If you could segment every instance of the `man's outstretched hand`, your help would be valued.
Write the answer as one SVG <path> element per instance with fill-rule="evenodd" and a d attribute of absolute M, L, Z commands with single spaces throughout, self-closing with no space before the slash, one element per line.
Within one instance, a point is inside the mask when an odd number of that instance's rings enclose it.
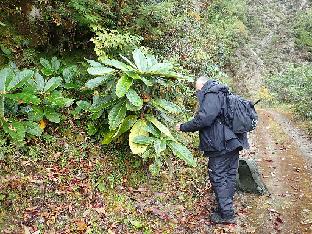
<path fill-rule="evenodd" d="M 182 125 L 180 123 L 176 125 L 176 131 L 181 131 L 180 126 Z"/>

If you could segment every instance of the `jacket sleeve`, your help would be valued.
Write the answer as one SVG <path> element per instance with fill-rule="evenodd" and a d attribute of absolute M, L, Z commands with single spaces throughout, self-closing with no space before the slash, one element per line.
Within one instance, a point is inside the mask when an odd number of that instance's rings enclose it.
<path fill-rule="evenodd" d="M 210 93 L 206 94 L 202 103 L 200 103 L 200 107 L 198 112 L 194 118 L 188 122 L 181 124 L 180 129 L 183 132 L 195 132 L 205 127 L 211 126 L 219 114 L 221 110 L 221 102 L 217 93 Z"/>

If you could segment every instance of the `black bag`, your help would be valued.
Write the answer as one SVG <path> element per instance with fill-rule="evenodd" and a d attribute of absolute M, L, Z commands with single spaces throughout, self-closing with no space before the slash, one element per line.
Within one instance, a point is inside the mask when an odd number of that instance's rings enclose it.
<path fill-rule="evenodd" d="M 231 93 L 225 93 L 224 112 L 223 110 L 224 116 L 224 120 L 227 126 L 229 126 L 231 130 L 235 133 L 244 133 L 249 132 L 255 129 L 257 125 L 258 120 L 258 116 L 254 106 L 260 101 L 260 100 L 255 103 L 254 103 L 239 96 Z"/>

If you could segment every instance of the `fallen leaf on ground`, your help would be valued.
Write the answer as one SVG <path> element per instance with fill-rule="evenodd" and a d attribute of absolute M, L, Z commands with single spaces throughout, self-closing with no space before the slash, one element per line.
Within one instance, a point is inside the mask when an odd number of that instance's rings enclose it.
<path fill-rule="evenodd" d="M 84 221 L 80 220 L 78 221 L 76 221 L 77 229 L 79 231 L 83 231 L 87 229 L 87 225 Z"/>

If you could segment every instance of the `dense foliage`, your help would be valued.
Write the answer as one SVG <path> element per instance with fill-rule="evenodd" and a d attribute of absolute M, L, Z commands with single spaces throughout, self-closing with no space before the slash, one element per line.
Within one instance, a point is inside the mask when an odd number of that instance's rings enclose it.
<path fill-rule="evenodd" d="M 298 67 L 290 66 L 286 71 L 271 77 L 267 80 L 268 85 L 276 99 L 293 105 L 297 113 L 308 120 L 312 120 L 312 108 L 311 110 L 312 102 L 312 97 L 311 93 L 312 87 L 312 68 L 311 64 L 306 64 Z"/>
<path fill-rule="evenodd" d="M 20 142 L 24 140 L 26 134 L 37 136 L 41 135 L 46 125 L 46 120 L 55 123 L 60 123 L 61 119 L 61 113 L 62 109 L 68 107 L 73 104 L 74 99 L 64 97 L 62 89 L 69 88 L 75 83 L 74 78 L 76 77 L 77 67 L 73 66 L 69 67 L 61 67 L 61 62 L 54 56 L 51 61 L 42 58 L 40 62 L 42 66 L 40 71 L 35 69 L 25 69 L 21 70 L 13 67 L 6 67 L 0 71 L 0 122 L 3 129 L 15 141 Z"/>
<path fill-rule="evenodd" d="M 135 0 L 119 1 L 109 1 L 105 2 L 97 0 L 88 1 L 84 0 L 76 1 L 34 1 L 30 3 L 15 1 L 6 4 L 0 9 L 1 15 L 6 17 L 0 19 L 2 31 L 10 27 L 18 30 L 13 33 L 8 31 L 0 35 L 3 55 L 7 56 L 16 50 L 20 56 L 19 60 L 25 57 L 27 62 L 29 54 L 34 55 L 38 51 L 50 52 L 63 54 L 69 51 L 80 49 L 85 50 L 85 54 L 90 54 L 93 48 L 89 41 L 92 36 L 97 56 L 115 56 L 119 53 L 129 53 L 142 42 L 146 46 L 151 48 L 163 57 L 177 61 L 184 66 L 197 73 L 209 73 L 212 66 L 228 67 L 230 63 L 230 58 L 238 45 L 246 39 L 247 31 L 245 26 L 246 20 L 246 0 L 235 0 L 197 1 L 195 5 L 193 0 L 184 1 L 180 0 L 150 1 L 139 2 Z M 9 32 L 14 41 L 6 39 Z M 36 47 L 36 51 L 29 50 Z"/>
<path fill-rule="evenodd" d="M 295 30 L 297 38 L 297 44 L 302 47 L 305 48 L 311 52 L 312 52 L 312 9 L 308 9 L 305 11 L 297 17 L 295 28 Z"/>
<path fill-rule="evenodd" d="M 173 136 L 168 126 L 173 127 L 175 121 L 173 120 L 174 114 L 180 114 L 184 108 L 176 104 L 178 95 L 170 95 L 170 93 L 179 93 L 185 84 L 186 77 L 180 75 L 174 71 L 174 66 L 168 62 L 158 62 L 154 55 L 149 54 L 145 54 L 139 49 L 133 50 L 133 62 L 125 57 L 121 56 L 124 62 L 113 59 L 105 59 L 102 64 L 91 60 L 88 61 L 91 66 L 88 70 L 89 74 L 97 77 L 89 80 L 86 84 L 87 88 L 97 90 L 92 102 L 82 101 L 77 102 L 79 108 L 91 112 L 91 117 L 93 123 L 104 115 L 100 122 L 101 129 L 106 129 L 103 133 L 104 138 L 102 144 L 108 144 L 123 136 L 125 133 L 129 133 L 129 145 L 133 153 L 141 155 L 145 159 L 152 158 L 155 162 L 149 167 L 153 174 L 157 174 L 170 148 L 171 152 L 192 166 L 196 165 L 191 152 Z"/>
<path fill-rule="evenodd" d="M 216 78 L 228 78 L 221 70 L 229 65 L 231 56 L 240 42 L 244 40 L 247 34 L 245 27 L 246 17 L 246 1 L 240 0 L 196 1 L 167 0 L 139 2 L 135 0 L 119 1 L 80 0 L 76 1 L 51 1 L 13 1 L 2 4 L 0 20 L 1 24 L 0 40 L 1 56 L 0 63 L 6 66 L 1 71 L 1 126 L 14 142 L 23 142 L 28 135 L 40 136 L 48 123 L 58 124 L 66 119 L 81 120 L 81 126 L 86 128 L 88 133 L 106 144 L 113 142 L 123 142 L 127 138 L 132 152 L 140 155 L 145 159 L 153 162 L 150 167 L 152 172 L 157 173 L 164 162 L 168 162 L 171 153 L 184 160 L 190 165 L 195 166 L 195 162 L 190 151 L 184 146 L 180 137 L 170 131 L 178 120 L 185 120 L 188 107 L 194 108 L 190 95 L 188 79 L 178 73 L 182 69 L 175 64 L 179 64 L 195 73 L 205 73 Z M 57 59 L 54 55 L 62 56 L 63 60 Z M 52 59 L 42 59 L 43 55 Z M 157 58 L 150 54 L 158 54 Z M 143 45 L 142 49 L 136 49 Z"/>
<path fill-rule="evenodd" d="M 155 162 L 149 166 L 154 175 L 158 173 L 164 161 L 171 157 L 167 158 L 169 148 L 172 153 L 192 166 L 196 165 L 191 152 L 173 136 L 168 127 L 174 125 L 173 114 L 181 114 L 183 108 L 175 103 L 182 104 L 184 99 L 178 103 L 178 95 L 168 95 L 168 93 L 178 93 L 184 90 L 189 79 L 177 73 L 172 63 L 166 62 L 159 63 L 154 55 L 144 53 L 139 49 L 134 49 L 133 54 L 133 62 L 121 55 L 124 62 L 113 59 L 104 59 L 103 64 L 92 60 L 88 60 L 89 65 L 88 73 L 96 78 L 89 79 L 85 85 L 86 89 L 95 90 L 92 101 L 82 100 L 77 100 L 77 107 L 72 113 L 76 115 L 83 114 L 85 110 L 91 114 L 88 126 L 88 132 L 92 135 L 99 133 L 104 137 L 102 144 L 108 144 L 123 137 L 125 134 L 129 135 L 129 145 L 133 153 L 141 155 L 145 160 L 150 158 Z M 41 135 L 48 121 L 55 123 L 61 123 L 61 114 L 74 103 L 75 99 L 63 97 L 64 90 L 79 87 L 74 81 L 78 70 L 77 66 L 62 67 L 60 61 L 54 56 L 51 61 L 41 58 L 41 70 L 27 69 L 20 70 L 9 67 L 2 69 L 0 73 L 1 82 L 0 86 L 1 94 L 0 119 L 3 130 L 16 142 L 22 142 L 27 134 L 37 136 Z"/>
<path fill-rule="evenodd" d="M 292 63 L 285 68 L 285 70 L 277 74 L 270 75 L 266 81 L 269 88 L 274 99 L 282 103 L 290 104 L 298 115 L 302 117 L 303 119 L 308 120 L 308 128 L 312 130 L 312 108 L 311 110 L 312 102 L 311 94 L 312 86 L 312 70 L 311 66 L 312 38 L 312 12 L 309 7 L 298 14 L 293 23 L 293 30 L 297 47 L 296 53 L 301 53 L 301 60 L 307 60 L 307 62 L 298 64 Z"/>
<path fill-rule="evenodd" d="M 236 0 L 232 0 L 226 1 L 222 0 L 212 1 L 196 1 L 196 5 L 192 0 L 183 1 L 167 0 L 160 3 L 151 1 L 149 4 L 141 3 L 138 13 L 133 25 L 129 25 L 130 29 L 144 37 L 145 43 L 167 57 L 177 60 L 184 66 L 197 73 L 204 73 L 210 75 L 211 67 L 217 65 L 224 68 L 229 65 L 230 59 L 238 45 L 246 39 L 247 35 L 247 31 L 245 26 L 246 20 L 246 1 Z"/>

